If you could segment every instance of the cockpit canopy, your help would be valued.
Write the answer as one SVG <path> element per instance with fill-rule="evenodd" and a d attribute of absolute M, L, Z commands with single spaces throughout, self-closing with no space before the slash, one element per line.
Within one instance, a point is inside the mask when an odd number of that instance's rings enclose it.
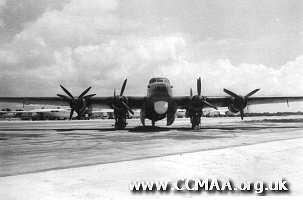
<path fill-rule="evenodd" d="M 166 78 L 160 78 L 156 77 L 158 78 L 152 78 L 149 82 L 149 84 L 156 83 L 156 82 L 161 83 L 165 83 L 170 84 L 169 80 Z"/>

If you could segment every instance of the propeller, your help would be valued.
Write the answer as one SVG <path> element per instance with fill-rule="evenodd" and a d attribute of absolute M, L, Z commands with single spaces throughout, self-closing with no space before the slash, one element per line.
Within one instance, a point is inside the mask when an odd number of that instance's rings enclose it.
<path fill-rule="evenodd" d="M 201 96 L 201 80 L 200 76 L 198 80 L 197 78 L 197 94 L 199 94 L 193 97 L 199 101 L 203 102 L 204 104 L 217 110 L 218 110 L 216 106 L 213 105 L 204 98 L 206 97 Z"/>
<path fill-rule="evenodd" d="M 70 121 L 72 117 L 75 110 L 78 114 L 78 118 L 80 118 L 81 111 L 82 112 L 85 108 L 85 104 L 86 106 L 85 100 L 87 100 L 92 97 L 96 95 L 97 94 L 92 94 L 86 95 L 89 91 L 92 88 L 90 87 L 88 88 L 84 91 L 77 97 L 74 97 L 66 88 L 61 85 L 60 86 L 62 89 L 68 96 L 60 94 L 56 94 L 63 99 L 68 102 L 69 102 L 71 110 L 69 119 Z"/>
<path fill-rule="evenodd" d="M 133 116 L 134 114 L 134 113 L 132 109 L 128 106 L 126 99 L 123 95 L 127 83 L 127 79 L 125 79 L 122 86 L 120 91 L 120 95 L 117 96 L 116 94 L 116 90 L 114 88 L 114 103 L 112 105 L 113 108 L 116 109 L 121 109 L 121 108 L 126 110 L 132 114 Z"/>
<path fill-rule="evenodd" d="M 198 108 L 203 107 L 203 105 L 206 105 L 215 109 L 218 110 L 216 106 L 212 105 L 211 103 L 207 101 L 205 97 L 201 96 L 201 79 L 200 76 L 198 80 L 197 78 L 197 95 L 193 96 L 192 88 L 190 88 L 190 92 L 191 102 L 187 105 L 183 107 L 186 108 L 187 108 L 192 106 Z"/>
<path fill-rule="evenodd" d="M 234 98 L 233 106 L 238 110 L 240 111 L 241 118 L 243 121 L 244 115 L 244 108 L 246 107 L 247 103 L 247 99 L 251 96 L 253 95 L 261 89 L 256 89 L 250 92 L 244 96 L 242 96 L 238 95 L 231 91 L 224 88 L 223 91 Z"/>

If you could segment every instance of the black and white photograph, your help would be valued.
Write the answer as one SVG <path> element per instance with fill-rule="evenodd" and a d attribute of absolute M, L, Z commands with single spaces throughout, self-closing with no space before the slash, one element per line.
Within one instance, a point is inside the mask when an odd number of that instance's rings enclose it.
<path fill-rule="evenodd" d="M 128 199 L 201 199 L 207 197 L 225 198 L 244 197 L 258 198 L 265 196 L 284 198 L 303 195 L 303 65 L 303 1 L 299 0 L 0 0 L 0 200 L 81 200 Z"/>

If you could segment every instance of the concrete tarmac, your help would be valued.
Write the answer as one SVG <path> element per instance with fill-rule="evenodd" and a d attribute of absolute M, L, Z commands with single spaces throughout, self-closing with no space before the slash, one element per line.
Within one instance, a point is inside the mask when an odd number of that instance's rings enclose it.
<path fill-rule="evenodd" d="M 174 184 L 178 179 L 203 178 L 225 180 L 230 180 L 237 186 L 246 181 L 263 181 L 267 183 L 283 179 L 288 181 L 288 191 L 283 193 L 271 192 L 262 193 L 262 195 L 302 195 L 303 163 L 303 117 L 297 116 L 286 117 L 257 117 L 245 118 L 244 122 L 237 118 L 203 118 L 201 128 L 198 132 L 190 129 L 189 119 L 177 119 L 173 126 L 165 127 L 165 121 L 158 121 L 156 129 L 149 127 L 141 127 L 138 119 L 128 120 L 129 124 L 125 130 L 117 131 L 113 129 L 113 120 L 69 121 L 10 122 L 0 121 L 0 198 L 10 200 L 37 199 L 76 199 L 80 200 L 103 199 L 152 199 L 157 198 L 182 199 L 186 198 L 201 199 L 201 195 L 233 195 L 258 195 L 254 191 L 250 192 L 189 192 L 174 192 L 132 193 L 129 188 L 129 184 L 134 181 L 169 181 Z"/>
<path fill-rule="evenodd" d="M 144 127 L 140 126 L 139 119 L 128 120 L 128 125 L 126 129 L 121 131 L 116 131 L 113 126 L 114 120 L 68 121 L 38 121 L 32 122 L 10 121 L 0 121 L 0 177 L 22 174 L 77 167 L 133 160 L 196 152 L 242 146 L 261 143 L 301 138 L 303 137 L 303 117 L 293 116 L 287 117 L 247 117 L 243 122 L 238 118 L 202 118 L 202 123 L 200 131 L 193 131 L 190 127 L 189 119 L 176 119 L 175 123 L 169 127 L 165 127 L 165 121 L 157 122 L 155 130 L 151 126 Z"/>

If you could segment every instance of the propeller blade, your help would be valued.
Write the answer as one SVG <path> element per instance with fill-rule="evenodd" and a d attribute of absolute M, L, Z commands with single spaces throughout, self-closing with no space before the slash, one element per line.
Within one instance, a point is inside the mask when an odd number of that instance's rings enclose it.
<path fill-rule="evenodd" d="M 126 86 L 127 80 L 126 78 L 123 84 L 120 92 L 120 96 L 122 96 L 124 92 Z"/>
<path fill-rule="evenodd" d="M 74 112 L 74 109 L 71 109 L 69 120 L 71 120 Z"/>
<path fill-rule="evenodd" d="M 90 87 L 88 88 L 83 92 L 80 94 L 79 98 L 81 98 L 92 88 Z"/>
<path fill-rule="evenodd" d="M 199 97 L 201 94 L 201 79 L 200 76 L 198 80 L 197 78 L 197 90 Z"/>
<path fill-rule="evenodd" d="M 64 95 L 58 94 L 56 95 L 62 98 L 67 101 L 71 100 L 70 99 L 70 98 Z"/>
<path fill-rule="evenodd" d="M 134 113 L 126 103 L 122 101 L 122 103 L 129 112 L 133 115 L 134 115 Z"/>
<path fill-rule="evenodd" d="M 113 104 L 111 105 L 114 110 L 118 108 Z"/>
<path fill-rule="evenodd" d="M 87 99 L 92 97 L 96 95 L 97 94 L 91 94 L 89 95 L 83 96 L 82 99 Z"/>
<path fill-rule="evenodd" d="M 218 108 L 205 100 L 202 100 L 204 103 L 210 107 L 214 108 L 214 109 L 218 110 Z"/>
<path fill-rule="evenodd" d="M 75 98 L 72 96 L 70 92 L 61 85 L 60 86 L 64 91 L 67 95 L 73 99 Z"/>
<path fill-rule="evenodd" d="M 193 95 L 192 88 L 190 88 L 190 97 L 194 96 Z"/>
<path fill-rule="evenodd" d="M 116 95 L 116 89 L 114 89 L 114 98 Z"/>
<path fill-rule="evenodd" d="M 242 108 L 240 111 L 241 118 L 243 121 L 244 115 L 244 110 Z"/>
<path fill-rule="evenodd" d="M 256 89 L 252 91 L 246 95 L 244 96 L 246 97 L 250 97 L 251 96 L 260 90 L 261 89 Z"/>
<path fill-rule="evenodd" d="M 236 98 L 242 98 L 240 97 L 236 94 L 224 88 L 223 91 L 231 96 L 235 97 Z"/>

